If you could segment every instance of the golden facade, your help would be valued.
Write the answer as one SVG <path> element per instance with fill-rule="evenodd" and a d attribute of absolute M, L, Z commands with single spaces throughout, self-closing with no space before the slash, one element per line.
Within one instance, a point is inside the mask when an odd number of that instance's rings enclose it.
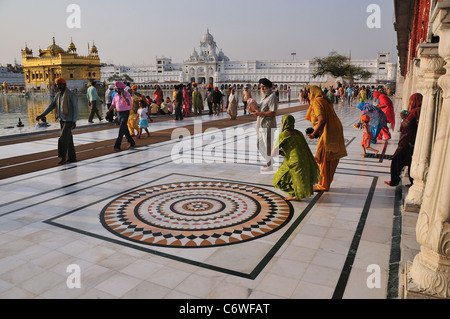
<path fill-rule="evenodd" d="M 53 43 L 45 50 L 39 50 L 39 56 L 33 57 L 33 51 L 26 46 L 22 51 L 23 71 L 25 79 L 25 85 L 27 90 L 33 89 L 46 90 L 52 89 L 56 78 L 62 77 L 66 80 L 70 89 L 78 91 L 85 91 L 87 82 L 94 80 L 100 80 L 100 60 L 96 46 L 94 43 L 87 56 L 82 56 L 78 55 L 77 50 L 72 41 L 66 51 L 55 43 L 55 38 L 53 38 Z"/>

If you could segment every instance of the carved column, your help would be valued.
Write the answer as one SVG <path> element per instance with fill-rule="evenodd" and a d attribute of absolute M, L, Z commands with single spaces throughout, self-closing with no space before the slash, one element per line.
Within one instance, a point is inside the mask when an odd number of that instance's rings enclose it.
<path fill-rule="evenodd" d="M 431 154 L 435 133 L 436 132 L 435 121 L 437 110 L 435 98 L 438 90 L 438 79 L 446 71 L 443 69 L 444 61 L 439 55 L 438 48 L 438 44 L 421 44 L 418 51 L 420 59 L 420 75 L 416 85 L 416 92 L 411 93 L 421 93 L 423 97 L 421 112 L 414 153 L 411 168 L 411 176 L 414 180 L 413 186 L 410 189 L 405 201 L 404 207 L 406 211 L 419 213 L 421 207 L 430 164 Z M 409 96 L 403 98 L 409 101 Z"/>
<path fill-rule="evenodd" d="M 421 88 L 422 86 L 424 73 L 425 69 L 424 64 L 418 53 L 418 57 L 413 59 L 412 64 L 412 81 L 408 97 L 404 99 L 405 101 L 405 110 L 407 110 L 409 106 L 409 98 L 412 94 L 420 92 L 418 91 L 420 86 Z"/>
<path fill-rule="evenodd" d="M 405 75 L 403 89 L 402 94 L 403 98 L 402 103 L 402 108 L 403 110 L 407 109 L 408 97 L 412 94 L 410 94 L 413 83 L 413 65 L 412 61 L 410 62 L 409 63 L 409 70 Z"/>
<path fill-rule="evenodd" d="M 436 138 L 431 159 L 428 177 L 428 182 L 425 188 L 423 203 L 419 214 L 416 231 L 418 242 L 421 246 L 421 251 L 415 258 L 410 271 L 410 275 L 413 283 L 422 294 L 434 297 L 450 298 L 450 1 L 441 1 L 432 16 L 433 28 L 433 34 L 440 36 L 439 49 L 439 54 L 445 61 L 446 74 L 437 81 L 443 90 L 444 100 L 439 120 Z"/>

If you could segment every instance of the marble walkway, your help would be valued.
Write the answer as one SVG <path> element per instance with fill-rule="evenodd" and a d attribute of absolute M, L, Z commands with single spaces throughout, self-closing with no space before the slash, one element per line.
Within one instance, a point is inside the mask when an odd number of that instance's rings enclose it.
<path fill-rule="evenodd" d="M 205 133 L 141 147 L 72 164 L 0 180 L 0 298 L 39 299 L 213 299 L 388 299 L 401 297 L 399 285 L 403 259 L 411 258 L 415 250 L 413 228 L 414 219 L 402 218 L 401 206 L 403 187 L 389 188 L 383 182 L 389 180 L 390 156 L 395 152 L 399 132 L 394 133 L 391 141 L 374 145 L 381 153 L 377 156 L 361 157 L 362 132 L 352 127 L 361 114 L 356 107 L 336 106 L 336 111 L 342 121 L 349 155 L 340 162 L 331 191 L 327 193 L 318 193 L 305 201 L 285 203 L 283 195 L 272 186 L 273 173 L 260 173 L 261 162 L 252 142 L 255 136 L 254 122 L 226 129 L 210 130 Z M 0 146 L 0 159 L 56 149 L 55 137 L 32 142 Z M 116 138 L 117 129 L 75 135 L 75 145 Z M 168 121 L 151 124 L 151 132 L 178 127 L 177 136 L 184 134 L 182 126 L 190 124 L 202 125 L 197 119 L 188 118 L 182 122 Z M 304 119 L 306 111 L 294 112 L 297 128 L 303 132 L 311 125 Z M 298 102 L 279 106 L 283 108 L 297 106 Z M 311 149 L 315 154 L 315 141 L 309 141 Z M 215 119 L 209 116 L 202 116 L 203 122 Z M 0 138 L 13 134 L 0 131 Z M 401 250 L 405 242 L 411 250 Z"/>

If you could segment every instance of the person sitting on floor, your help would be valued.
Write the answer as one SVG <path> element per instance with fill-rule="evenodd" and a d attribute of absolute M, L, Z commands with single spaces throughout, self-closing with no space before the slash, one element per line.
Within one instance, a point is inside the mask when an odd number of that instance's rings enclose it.
<path fill-rule="evenodd" d="M 169 113 L 169 107 L 167 102 L 165 101 L 164 100 L 161 104 L 160 109 L 161 110 L 163 115 L 167 115 L 172 113 Z"/>
<path fill-rule="evenodd" d="M 150 111 L 152 115 L 156 115 L 160 114 L 160 107 L 154 102 L 156 101 L 151 101 L 150 104 Z"/>

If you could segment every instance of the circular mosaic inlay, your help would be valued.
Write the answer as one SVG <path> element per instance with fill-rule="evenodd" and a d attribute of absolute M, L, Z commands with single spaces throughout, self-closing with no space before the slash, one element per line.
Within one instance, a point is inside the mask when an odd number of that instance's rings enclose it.
<path fill-rule="evenodd" d="M 293 207 L 279 195 L 270 191 L 254 186 L 235 183 L 219 182 L 186 182 L 154 186 L 132 192 L 115 200 L 105 207 L 100 216 L 103 226 L 112 233 L 122 238 L 139 243 L 153 246 L 194 248 L 220 246 L 241 243 L 268 235 L 280 229 L 291 220 L 293 213 Z"/>

